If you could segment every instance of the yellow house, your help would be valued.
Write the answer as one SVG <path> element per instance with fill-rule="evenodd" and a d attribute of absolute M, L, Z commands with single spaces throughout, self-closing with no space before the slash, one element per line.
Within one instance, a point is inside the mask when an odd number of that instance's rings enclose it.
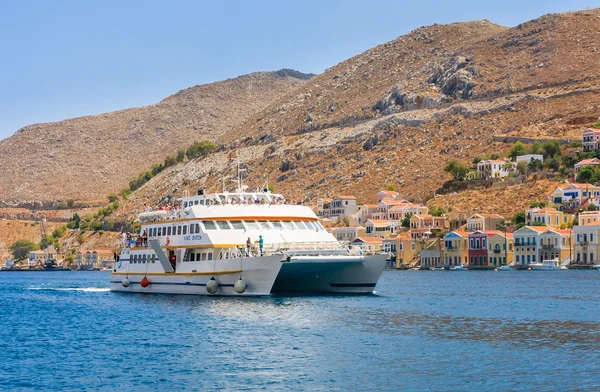
<path fill-rule="evenodd" d="M 533 224 L 534 222 L 538 222 L 553 228 L 560 228 L 561 226 L 565 226 L 572 221 L 574 217 L 573 215 L 564 213 L 554 208 L 550 208 L 530 208 L 525 211 L 527 223 L 529 225 Z"/>
<path fill-rule="evenodd" d="M 396 256 L 396 268 L 406 267 L 413 263 L 417 261 L 416 257 L 420 249 L 419 244 L 415 239 L 407 236 L 399 236 L 395 238 L 397 243 L 396 248 L 397 249 Z"/>
<path fill-rule="evenodd" d="M 514 260 L 514 251 L 513 247 L 514 243 L 514 237 L 513 233 L 504 233 L 499 231 L 488 238 L 488 244 L 489 248 L 488 253 L 488 264 L 494 267 L 511 264 Z"/>
<path fill-rule="evenodd" d="M 445 267 L 464 265 L 468 265 L 468 232 L 455 230 L 443 237 L 444 242 L 443 261 Z"/>
<path fill-rule="evenodd" d="M 539 253 L 540 257 L 540 261 L 547 260 L 551 260 L 557 258 L 562 261 L 568 258 L 572 253 L 572 234 L 570 230 L 553 229 L 549 229 L 539 234 L 540 242 Z"/>
<path fill-rule="evenodd" d="M 574 245 L 573 257 L 571 264 L 582 267 L 588 267 L 598 265 L 600 265 L 600 222 L 597 221 L 573 227 Z"/>

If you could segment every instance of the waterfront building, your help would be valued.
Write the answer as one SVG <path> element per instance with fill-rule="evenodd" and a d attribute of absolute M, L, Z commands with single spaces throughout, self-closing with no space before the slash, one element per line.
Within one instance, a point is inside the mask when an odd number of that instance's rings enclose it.
<path fill-rule="evenodd" d="M 587 166 L 591 166 L 595 168 L 600 166 L 600 160 L 596 158 L 591 158 L 589 159 L 584 159 L 574 165 L 574 169 L 576 173 L 580 171 L 583 168 Z"/>
<path fill-rule="evenodd" d="M 481 213 L 479 214 L 473 214 L 467 219 L 466 228 L 468 232 L 474 232 L 480 230 L 496 230 L 497 226 L 505 221 L 504 217 L 497 214 L 485 214 Z"/>
<path fill-rule="evenodd" d="M 373 218 L 373 214 L 377 211 L 377 204 L 365 204 L 360 206 L 359 207 L 358 212 L 351 216 L 350 221 L 351 224 L 362 225 L 369 219 Z"/>
<path fill-rule="evenodd" d="M 377 204 L 377 209 L 375 213 L 373 213 L 373 219 L 380 220 L 389 220 L 390 218 L 389 212 L 391 208 L 398 205 L 402 205 L 409 204 L 406 200 L 384 199 Z"/>
<path fill-rule="evenodd" d="M 583 131 L 582 136 L 582 143 L 583 151 L 591 151 L 598 150 L 599 146 L 600 134 L 600 130 L 596 129 L 588 128 Z"/>
<path fill-rule="evenodd" d="M 600 221 L 595 220 L 591 223 L 585 223 L 573 227 L 574 245 L 574 251 L 571 264 L 578 266 L 582 266 L 586 267 L 591 266 L 600 265 Z"/>
<path fill-rule="evenodd" d="M 544 208 L 539 208 L 530 208 L 525 211 L 527 225 L 531 225 L 537 222 L 549 226 L 553 228 L 558 228 L 563 227 L 569 224 L 574 218 L 573 214 L 568 214 L 553 208 L 548 207 Z"/>
<path fill-rule="evenodd" d="M 406 236 L 400 235 L 396 237 L 397 245 L 396 244 L 397 253 L 397 268 L 406 267 L 412 264 L 415 260 L 418 254 L 420 247 L 418 242 L 413 238 Z"/>
<path fill-rule="evenodd" d="M 339 241 L 351 242 L 355 239 L 359 237 L 365 237 L 365 227 L 361 226 L 354 226 L 352 227 L 334 227 L 329 230 L 334 237 Z"/>
<path fill-rule="evenodd" d="M 468 264 L 469 268 L 478 269 L 488 269 L 488 233 L 478 230 L 479 231 L 472 232 L 468 234 L 468 258 L 469 262 Z"/>
<path fill-rule="evenodd" d="M 440 248 L 434 245 L 432 247 L 420 250 L 420 260 L 421 268 L 439 268 L 443 267 L 443 263 Z"/>
<path fill-rule="evenodd" d="M 549 229 L 539 233 L 538 237 L 539 239 L 539 261 L 559 259 L 561 262 L 569 258 L 572 254 L 572 234 L 571 230 L 555 229 Z"/>
<path fill-rule="evenodd" d="M 56 260 L 57 253 L 53 246 L 52 246 L 45 250 L 41 250 L 31 251 L 28 260 L 28 266 L 32 267 L 38 265 L 42 266 L 49 260 Z"/>
<path fill-rule="evenodd" d="M 501 231 L 496 231 L 490 236 L 488 236 L 488 260 L 489 260 L 488 264 L 492 267 L 497 267 L 511 264 L 514 260 L 514 252 L 513 248 L 514 242 L 514 237 L 513 233 L 505 233 Z"/>
<path fill-rule="evenodd" d="M 468 245 L 468 232 L 454 230 L 443 237 L 444 245 L 444 267 L 464 265 L 468 265 L 469 248 Z"/>
<path fill-rule="evenodd" d="M 87 252 L 86 257 L 86 265 L 90 266 L 93 268 L 111 268 L 114 264 L 114 252 L 111 250 L 107 250 L 102 249 L 98 250 L 92 250 Z"/>

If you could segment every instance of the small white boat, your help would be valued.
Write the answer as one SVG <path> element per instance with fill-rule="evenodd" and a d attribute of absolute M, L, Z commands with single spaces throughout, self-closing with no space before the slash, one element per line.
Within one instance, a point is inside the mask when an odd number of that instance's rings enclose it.
<path fill-rule="evenodd" d="M 595 270 L 599 270 L 600 272 L 600 265 L 595 265 L 594 268 Z"/>
<path fill-rule="evenodd" d="M 548 260 L 544 260 L 540 263 L 533 263 L 529 264 L 529 268 L 531 268 L 531 270 L 567 270 L 567 267 L 565 266 L 560 265 L 560 262 L 558 258 L 554 258 L 556 259 Z"/>
<path fill-rule="evenodd" d="M 512 270 L 512 266 L 508 265 L 503 265 L 496 269 L 499 271 L 505 271 Z"/>
<path fill-rule="evenodd" d="M 449 269 L 451 271 L 462 271 L 467 270 L 461 265 L 457 265 L 455 266 L 450 266 Z"/>

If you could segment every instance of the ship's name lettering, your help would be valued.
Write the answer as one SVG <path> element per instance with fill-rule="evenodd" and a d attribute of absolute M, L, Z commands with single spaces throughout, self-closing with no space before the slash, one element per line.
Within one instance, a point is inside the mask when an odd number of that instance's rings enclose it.
<path fill-rule="evenodd" d="M 201 240 L 202 238 L 202 236 L 200 235 L 193 235 L 191 236 L 187 235 L 189 236 L 184 236 L 184 240 L 187 241 L 192 241 Z"/>

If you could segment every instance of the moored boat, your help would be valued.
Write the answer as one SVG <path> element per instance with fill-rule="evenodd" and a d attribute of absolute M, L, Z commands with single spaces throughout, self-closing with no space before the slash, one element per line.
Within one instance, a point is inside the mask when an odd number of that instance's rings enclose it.
<path fill-rule="evenodd" d="M 561 266 L 559 260 L 555 258 L 555 259 L 548 260 L 544 260 L 540 263 L 533 263 L 529 264 L 529 268 L 532 270 L 567 270 L 566 266 Z"/>

